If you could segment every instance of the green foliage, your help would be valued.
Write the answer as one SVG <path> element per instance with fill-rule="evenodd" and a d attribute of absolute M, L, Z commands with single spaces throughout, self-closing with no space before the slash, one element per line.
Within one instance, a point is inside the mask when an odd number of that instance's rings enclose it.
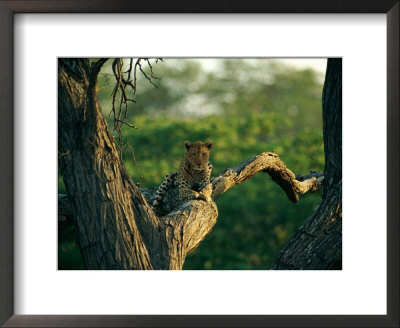
<path fill-rule="evenodd" d="M 215 143 L 209 159 L 213 164 L 213 175 L 265 151 L 275 151 L 292 171 L 299 174 L 306 174 L 310 169 L 323 171 L 324 163 L 321 112 L 321 100 L 322 86 L 313 70 L 298 70 L 265 60 L 233 60 L 221 60 L 216 69 L 206 73 L 198 62 L 191 60 L 168 60 L 152 69 L 162 79 L 156 82 L 159 88 L 155 89 L 145 80 L 138 80 L 137 104 L 131 105 L 131 119 L 138 129 L 123 128 L 124 141 L 132 147 L 133 152 L 126 148 L 123 157 L 127 170 L 135 182 L 139 182 L 142 187 L 153 187 L 159 185 L 166 173 L 177 170 L 184 151 L 183 141 L 211 140 Z M 300 196 L 300 203 L 291 204 L 282 189 L 265 174 L 259 173 L 248 181 L 229 190 L 217 199 L 219 214 L 218 222 L 200 246 L 187 257 L 184 269 L 267 269 L 290 237 L 320 203 L 320 192 Z M 107 84 L 103 75 L 100 81 L 100 98 L 105 113 L 112 83 Z M 59 258 L 65 269 L 76 264 L 60 251 Z M 65 237 L 69 243 L 73 243 L 73 234 Z M 76 256 L 76 250 L 70 250 L 71 257 Z M 67 251 L 70 244 L 63 244 Z"/>

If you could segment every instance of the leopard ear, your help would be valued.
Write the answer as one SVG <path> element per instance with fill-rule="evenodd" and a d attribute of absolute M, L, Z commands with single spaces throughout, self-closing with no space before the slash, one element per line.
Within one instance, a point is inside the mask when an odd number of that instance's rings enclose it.
<path fill-rule="evenodd" d="M 210 151 L 213 145 L 213 142 L 211 141 L 209 141 L 205 143 L 206 147 L 208 147 L 208 148 Z"/>
<path fill-rule="evenodd" d="M 189 150 L 192 145 L 193 144 L 189 141 L 185 141 L 185 143 L 184 144 L 186 149 Z"/>

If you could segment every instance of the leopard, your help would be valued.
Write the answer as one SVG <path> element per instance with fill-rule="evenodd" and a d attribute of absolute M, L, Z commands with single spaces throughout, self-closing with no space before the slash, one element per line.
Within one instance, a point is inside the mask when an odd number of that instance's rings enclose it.
<path fill-rule="evenodd" d="M 210 201 L 210 196 L 212 191 L 210 182 L 211 180 L 212 165 L 209 161 L 210 152 L 213 146 L 213 142 L 211 141 L 204 142 L 197 141 L 193 143 L 189 141 L 185 141 L 184 144 L 186 152 L 180 164 L 179 171 L 177 172 L 171 172 L 166 175 L 158 189 L 152 205 L 153 209 L 157 208 L 168 190 L 173 186 L 177 186 L 178 188 L 179 199 L 183 201 L 195 199 Z"/>

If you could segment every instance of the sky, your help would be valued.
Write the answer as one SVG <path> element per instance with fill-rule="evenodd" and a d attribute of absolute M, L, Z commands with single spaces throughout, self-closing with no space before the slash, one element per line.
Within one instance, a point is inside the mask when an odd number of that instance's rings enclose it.
<path fill-rule="evenodd" d="M 319 72 L 325 75 L 326 66 L 327 60 L 326 58 L 287 58 L 283 59 L 277 58 L 270 58 L 277 62 L 281 62 L 281 63 L 301 69 L 306 68 L 311 68 L 318 72 Z M 218 59 L 208 59 L 196 59 L 201 62 L 205 70 L 214 70 L 218 64 L 217 63 Z"/>
<path fill-rule="evenodd" d="M 288 65 L 300 68 L 312 68 L 317 71 L 322 73 L 325 74 L 327 60 L 326 58 L 322 59 L 313 58 L 311 59 L 301 59 L 295 58 L 297 59 L 282 59 L 276 60 L 282 62 Z"/>

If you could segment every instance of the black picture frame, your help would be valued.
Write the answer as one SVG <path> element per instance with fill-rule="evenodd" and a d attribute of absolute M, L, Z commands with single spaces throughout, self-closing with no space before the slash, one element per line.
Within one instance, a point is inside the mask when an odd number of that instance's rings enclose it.
<path fill-rule="evenodd" d="M 178 1 L 155 0 L 149 1 L 105 0 L 82 1 L 66 0 L 40 0 L 36 1 L 0 0 L 0 61 L 1 65 L 0 82 L 0 178 L 0 323 L 6 327 L 181 327 L 309 327 L 399 327 L 399 176 L 399 0 L 270 0 L 226 0 Z M 387 315 L 295 315 L 291 316 L 273 315 L 236 316 L 210 315 L 162 315 L 152 316 L 130 315 L 105 316 L 97 315 L 14 315 L 13 280 L 13 194 L 14 156 L 13 83 L 13 16 L 17 13 L 384 13 L 387 17 L 387 170 L 388 174 L 387 185 Z"/>

